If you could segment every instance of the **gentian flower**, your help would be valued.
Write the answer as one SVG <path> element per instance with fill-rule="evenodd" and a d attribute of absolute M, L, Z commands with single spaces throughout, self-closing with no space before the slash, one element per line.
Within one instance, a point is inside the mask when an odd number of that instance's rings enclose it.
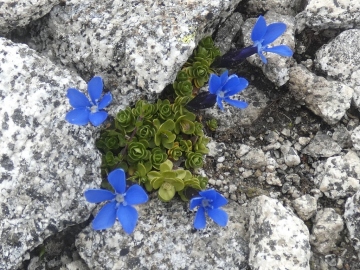
<path fill-rule="evenodd" d="M 192 210 L 196 207 L 199 207 L 195 217 L 194 224 L 195 229 L 204 229 L 206 225 L 206 220 L 205 213 L 216 223 L 221 226 L 226 226 L 228 221 L 228 216 L 226 212 L 219 208 L 229 202 L 220 194 L 213 189 L 208 190 L 199 192 L 200 196 L 195 198 L 191 199 L 190 204 L 190 210 Z"/>
<path fill-rule="evenodd" d="M 217 104 L 221 110 L 224 110 L 222 103 L 224 101 L 235 107 L 242 109 L 246 108 L 248 106 L 247 102 L 230 99 L 230 96 L 234 95 L 240 92 L 249 85 L 246 79 L 239 77 L 235 74 L 228 76 L 228 71 L 225 71 L 220 77 L 215 74 L 211 74 L 209 81 L 209 91 L 211 95 L 216 95 L 216 100 Z"/>
<path fill-rule="evenodd" d="M 286 24 L 281 22 L 269 24 L 267 27 L 266 22 L 263 16 L 259 16 L 255 24 L 251 34 L 251 38 L 254 44 L 253 47 L 257 47 L 257 51 L 263 63 L 267 64 L 267 60 L 263 54 L 263 52 L 270 52 L 289 57 L 293 54 L 292 50 L 286 45 L 282 45 L 274 46 L 269 48 L 268 45 L 274 41 L 285 32 L 286 28 Z"/>
<path fill-rule="evenodd" d="M 117 217 L 123 228 L 126 233 L 131 234 L 134 230 L 137 222 L 138 216 L 137 210 L 132 205 L 144 203 L 148 201 L 148 196 L 142 187 L 136 184 L 132 185 L 126 192 L 126 179 L 124 170 L 120 169 L 116 169 L 108 174 L 108 180 L 115 192 L 114 193 L 108 190 L 102 189 L 88 189 L 84 194 L 87 201 L 93 203 L 99 203 L 105 201 L 110 201 L 102 207 L 93 221 L 92 224 L 93 229 L 98 230 L 106 229 L 113 226 Z"/>
<path fill-rule="evenodd" d="M 90 97 L 90 101 L 83 93 L 78 90 L 74 88 L 68 89 L 67 94 L 68 99 L 69 97 L 69 102 L 74 109 L 66 114 L 65 119 L 72 124 L 81 125 L 86 125 L 90 121 L 94 126 L 98 126 L 104 122 L 108 116 L 107 112 L 102 109 L 109 105 L 112 100 L 111 93 L 106 93 L 100 101 L 100 99 L 103 89 L 103 82 L 101 77 L 95 75 L 88 83 L 88 92 Z"/>

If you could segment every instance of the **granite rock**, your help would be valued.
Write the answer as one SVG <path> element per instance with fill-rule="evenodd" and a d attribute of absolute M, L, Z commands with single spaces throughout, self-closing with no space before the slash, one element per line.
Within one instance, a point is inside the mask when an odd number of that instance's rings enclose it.
<path fill-rule="evenodd" d="M 278 200 L 262 195 L 252 200 L 250 204 L 250 219 L 249 226 L 250 242 L 249 247 L 250 251 L 249 258 L 249 263 L 252 269 L 310 269 L 309 263 L 310 255 L 309 231 L 305 224 L 289 209 L 285 208 Z"/>
<path fill-rule="evenodd" d="M 17 27 L 22 27 L 30 23 L 30 22 L 40 18 L 47 14 L 55 5 L 59 4 L 61 0 L 34 0 L 30 1 L 26 0 L 5 0 L 0 2 L 0 35 L 4 35 Z"/>
<path fill-rule="evenodd" d="M 327 255 L 336 248 L 336 245 L 342 236 L 340 234 L 344 228 L 344 223 L 341 216 L 335 212 L 335 210 L 331 208 L 326 208 L 321 210 L 317 213 L 315 218 L 311 236 L 310 241 L 312 246 L 314 247 L 315 251 L 323 255 Z"/>
<path fill-rule="evenodd" d="M 355 150 L 359 150 L 360 152 L 360 126 L 358 126 L 358 127 L 354 129 L 351 133 L 351 141 Z"/>
<path fill-rule="evenodd" d="M 356 191 L 360 189 L 360 159 L 355 152 L 350 151 L 344 156 L 338 156 L 329 158 L 323 163 L 316 167 L 315 174 L 314 182 L 325 195 L 330 198 L 333 199 L 345 198 L 353 195 Z"/>
<path fill-rule="evenodd" d="M 180 201 L 173 201 L 166 203 L 161 202 L 153 196 L 147 204 L 139 206 L 139 218 L 137 226 L 132 235 L 125 235 L 118 222 L 110 229 L 103 231 L 94 231 L 90 226 L 86 228 L 79 234 L 76 244 L 80 255 L 91 269 L 193 269 L 247 269 L 248 248 L 245 226 L 248 219 L 246 207 L 239 206 L 237 203 L 231 202 L 223 208 L 229 215 L 229 223 L 225 228 L 221 228 L 208 218 L 206 229 L 199 231 L 193 230 L 194 213 L 188 210 L 188 204 Z"/>
<path fill-rule="evenodd" d="M 353 100 L 354 105 L 360 110 L 360 29 L 353 29 L 342 32 L 330 42 L 319 49 L 316 54 L 315 67 L 330 78 L 341 82 L 354 89 Z"/>
<path fill-rule="evenodd" d="M 316 213 L 317 207 L 317 199 L 312 196 L 308 194 L 306 194 L 296 199 L 292 202 L 292 205 L 296 212 L 299 217 L 304 221 L 309 219 Z"/>
<path fill-rule="evenodd" d="M 254 169 L 258 169 L 262 167 L 267 165 L 267 161 L 264 152 L 260 149 L 253 148 L 246 154 L 239 159 L 242 161 L 242 166 L 245 168 Z"/>
<path fill-rule="evenodd" d="M 345 206 L 344 218 L 345 220 L 346 226 L 348 230 L 350 239 L 355 249 L 359 252 L 359 257 L 360 255 L 360 218 L 359 220 L 360 212 L 360 191 L 356 191 L 358 192 L 351 197 L 347 199 Z"/>
<path fill-rule="evenodd" d="M 349 109 L 354 90 L 343 83 L 335 81 L 329 81 L 324 78 L 314 74 L 301 65 L 298 65 L 290 68 L 290 73 L 289 88 L 296 100 L 304 102 L 307 107 L 317 115 L 321 117 L 329 124 L 336 124 L 345 114 L 347 109 Z"/>
<path fill-rule="evenodd" d="M 310 142 L 302 151 L 303 154 L 309 155 L 316 158 L 319 157 L 330 157 L 336 155 L 340 153 L 342 149 L 330 136 L 324 133 L 320 132 L 318 132 L 315 136 Z"/>
<path fill-rule="evenodd" d="M 324 0 L 320 1 L 316 0 L 308 0 L 305 9 L 296 16 L 297 31 L 301 32 L 306 26 L 316 31 L 330 28 L 334 29 L 339 29 L 360 28 L 360 2 L 357 0 L 339 0 L 335 1 L 331 0 Z"/>
<path fill-rule="evenodd" d="M 263 63 L 260 58 L 257 54 L 251 56 L 246 59 L 253 65 L 261 68 L 265 76 L 277 86 L 281 86 L 285 84 L 289 79 L 289 70 L 292 59 L 291 57 L 284 57 L 277 54 L 264 52 L 264 54 L 269 62 L 266 64 Z M 289 46 L 293 51 L 295 47 L 295 41 L 294 34 L 295 36 L 294 23 L 294 17 L 279 14 L 272 11 L 268 11 L 264 16 L 266 20 L 267 25 L 276 22 L 282 22 L 286 24 L 287 28 L 284 34 L 274 41 L 271 45 L 274 46 L 282 44 Z M 246 20 L 242 27 L 244 43 L 245 46 L 249 46 L 253 44 L 251 38 L 251 32 L 255 23 L 257 19 L 255 18 L 251 18 Z"/>
<path fill-rule="evenodd" d="M 85 189 L 91 186 L 97 186 L 101 183 L 100 170 L 101 158 L 95 147 L 94 138 L 94 128 L 89 125 L 85 127 L 79 127 L 68 124 L 65 120 L 65 113 L 71 109 L 66 97 L 66 89 L 71 86 L 86 90 L 86 83 L 79 77 L 72 74 L 65 69 L 57 67 L 50 61 L 40 56 L 25 45 L 17 44 L 0 37 L 0 99 L 5 106 L 0 106 L 0 146 L 1 150 L 0 163 L 0 240 L 0 269 L 14 269 L 27 256 L 27 252 L 42 243 L 44 239 L 70 226 L 87 220 L 92 209 L 90 204 L 86 202 L 82 194 Z"/>
<path fill-rule="evenodd" d="M 92 0 L 68 0 L 65 6 L 56 6 L 45 20 L 39 21 L 33 28 L 37 30 L 31 42 L 36 49 L 54 60 L 77 70 L 86 78 L 95 73 L 102 76 L 109 87 L 123 93 L 140 91 L 138 98 L 141 94 L 154 92 L 160 93 L 166 85 L 173 82 L 179 69 L 187 60 L 200 39 L 212 33 L 217 25 L 228 17 L 240 0 L 210 1 L 205 0 L 197 1 L 168 1 L 106 0 L 102 1 Z M 115 103 L 121 103 L 119 99 L 115 96 Z"/>
<path fill-rule="evenodd" d="M 260 14 L 270 10 L 284 15 L 292 15 L 292 16 L 296 15 L 301 5 L 301 0 L 249 0 L 247 3 L 247 8 L 248 12 L 251 11 L 249 12 Z"/>

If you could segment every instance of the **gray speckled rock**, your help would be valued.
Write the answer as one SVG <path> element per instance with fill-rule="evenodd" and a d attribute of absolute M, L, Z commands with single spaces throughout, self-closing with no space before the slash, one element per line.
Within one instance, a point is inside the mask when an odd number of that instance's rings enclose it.
<path fill-rule="evenodd" d="M 356 191 L 358 192 L 350 198 L 347 199 L 345 206 L 344 219 L 345 219 L 347 230 L 348 228 L 350 238 L 355 249 L 359 252 L 360 252 L 360 217 L 359 219 L 360 213 L 360 191 Z"/>
<path fill-rule="evenodd" d="M 247 11 L 250 12 L 261 14 L 265 11 L 271 10 L 284 15 L 296 15 L 296 14 L 299 9 L 301 4 L 301 0 L 249 0 L 247 4 Z"/>
<path fill-rule="evenodd" d="M 328 158 L 327 160 L 316 168 L 314 181 L 318 186 L 321 191 L 328 197 L 332 199 L 337 199 L 352 196 L 356 191 L 360 189 L 360 159 L 355 152 L 350 151 L 344 156 L 340 156 Z"/>
<path fill-rule="evenodd" d="M 351 143 L 352 141 L 353 146 L 355 149 L 360 151 L 360 126 L 358 126 L 358 127 L 354 129 L 351 133 Z"/>
<path fill-rule="evenodd" d="M 170 1 L 106 0 L 102 1 L 94 0 L 68 0 L 65 7 L 57 6 L 51 11 L 48 19 L 39 23 L 40 31 L 32 41 L 36 48 L 55 60 L 60 59 L 61 63 L 75 68 L 87 77 L 95 73 L 101 75 L 111 88 L 123 93 L 136 90 L 144 90 L 148 92 L 161 92 L 166 85 L 173 82 L 179 69 L 188 59 L 199 40 L 206 35 L 211 34 L 218 23 L 226 18 L 235 8 L 240 0 L 230 0 Z"/>
<path fill-rule="evenodd" d="M 0 35 L 4 35 L 10 31 L 17 27 L 22 27 L 26 25 L 30 22 L 37 19 L 42 17 L 48 13 L 55 5 L 59 4 L 60 0 L 6 0 L 2 0 L 0 3 Z"/>
<path fill-rule="evenodd" d="M 326 208 L 319 211 L 315 218 L 311 236 L 310 240 L 313 247 L 314 247 L 315 251 L 321 254 L 326 255 L 330 253 L 335 247 L 341 236 L 339 235 L 344 228 L 344 223 L 341 216 L 335 212 L 335 210 L 331 208 Z"/>
<path fill-rule="evenodd" d="M 257 169 L 267 165 L 267 161 L 264 152 L 260 149 L 251 149 L 248 153 L 241 157 L 240 159 L 242 162 L 242 166 L 246 168 Z"/>
<path fill-rule="evenodd" d="M 315 136 L 310 142 L 302 151 L 303 154 L 309 155 L 316 158 L 321 157 L 330 157 L 336 155 L 340 153 L 342 149 L 330 136 L 321 132 L 318 132 Z"/>
<path fill-rule="evenodd" d="M 252 269 L 277 269 L 281 270 L 290 269 L 310 269 L 309 262 L 310 254 L 309 231 L 305 224 L 290 210 L 284 207 L 278 200 L 262 195 L 251 201 L 250 206 L 251 211 L 249 227 L 250 239 L 250 248 L 249 263 Z"/>
<path fill-rule="evenodd" d="M 319 30 L 331 28 L 342 28 L 340 29 L 358 28 L 360 25 L 360 2 L 357 0 L 320 0 L 309 0 L 305 9 L 296 16 L 297 26 L 298 31 L 302 31 L 306 27 L 308 27 L 315 30 Z"/>
<path fill-rule="evenodd" d="M 298 215 L 302 220 L 307 220 L 311 218 L 316 212 L 317 208 L 317 201 L 314 197 L 307 194 L 295 199 L 292 203 L 293 207 Z"/>
<path fill-rule="evenodd" d="M 225 228 L 221 228 L 208 219 L 206 230 L 196 232 L 193 228 L 194 213 L 188 210 L 188 203 L 177 201 L 162 203 L 153 196 L 147 204 L 139 206 L 139 218 L 137 226 L 132 235 L 125 235 L 118 222 L 110 229 L 103 231 L 95 231 L 89 226 L 80 233 L 76 243 L 79 253 L 91 269 L 172 269 L 187 269 L 210 270 L 215 268 L 232 270 L 247 269 L 248 244 L 245 240 L 245 225 L 247 221 L 247 209 L 231 201 L 224 209 L 229 213 L 229 223 Z"/>
<path fill-rule="evenodd" d="M 233 130 L 236 126 L 240 127 L 246 125 L 251 125 L 261 114 L 266 107 L 269 100 L 264 93 L 253 86 L 250 85 L 242 91 L 239 95 L 235 95 L 230 98 L 245 101 L 250 105 L 245 109 L 239 109 L 232 106 L 224 102 L 224 111 L 220 110 L 217 105 L 215 107 L 206 109 L 204 112 L 208 117 L 217 119 L 219 123 L 217 130 L 220 131 L 225 131 L 231 129 Z"/>
<path fill-rule="evenodd" d="M 345 114 L 347 109 L 349 109 L 354 90 L 343 83 L 335 81 L 329 81 L 322 77 L 316 75 L 312 73 L 303 66 L 302 65 L 298 65 L 290 68 L 290 73 L 289 88 L 295 99 L 305 102 L 306 106 L 317 115 L 323 118 L 328 124 L 336 124 Z"/>
<path fill-rule="evenodd" d="M 317 51 L 316 56 L 315 66 L 329 77 L 336 80 L 344 83 L 351 87 L 354 90 L 353 99 L 355 106 L 360 110 L 360 29 L 351 29 L 343 32 L 327 44 L 326 44 Z"/>
<path fill-rule="evenodd" d="M 36 52 L 23 45 L 15 44 L 0 37 L 0 99 L 3 105 L 0 109 L 0 152 L 0 269 L 14 269 L 26 255 L 27 251 L 32 249 L 42 243 L 45 238 L 69 226 L 87 220 L 93 206 L 85 202 L 82 191 L 90 186 L 97 186 L 101 181 L 99 168 L 101 161 L 101 157 L 95 149 L 93 134 L 95 129 L 91 127 L 79 127 L 68 124 L 65 120 L 65 113 L 71 109 L 66 97 L 66 89 L 71 86 L 86 90 L 86 84 L 79 76 L 74 76 L 67 70 L 54 66 L 52 62 L 39 56 Z"/>
<path fill-rule="evenodd" d="M 277 54 L 271 53 L 264 53 L 268 61 L 267 65 L 263 63 L 258 55 L 256 54 L 249 57 L 247 59 L 250 63 L 261 68 L 267 78 L 271 81 L 278 86 L 284 85 L 289 79 L 289 68 L 292 61 L 292 57 L 283 57 Z M 271 46 L 274 46 L 282 44 L 289 46 L 293 51 L 295 47 L 295 41 L 294 36 L 295 32 L 294 27 L 294 18 L 290 16 L 283 15 L 270 11 L 264 15 L 267 25 L 276 22 L 282 22 L 286 24 L 287 28 L 284 34 L 272 43 L 271 42 Z M 245 21 L 244 25 L 242 26 L 244 42 L 244 46 L 249 46 L 253 44 L 251 40 L 251 32 L 256 21 L 256 18 L 252 18 Z"/>

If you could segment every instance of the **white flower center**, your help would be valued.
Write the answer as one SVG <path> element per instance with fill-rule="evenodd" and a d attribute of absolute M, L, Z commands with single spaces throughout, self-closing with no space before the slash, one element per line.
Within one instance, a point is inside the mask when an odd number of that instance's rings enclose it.
<path fill-rule="evenodd" d="M 97 105 L 93 105 L 90 109 L 91 114 L 92 113 L 96 113 L 98 110 L 98 106 Z"/>
<path fill-rule="evenodd" d="M 123 203 L 125 200 L 123 194 L 116 194 L 115 200 L 119 203 Z"/>
<path fill-rule="evenodd" d="M 212 208 L 211 204 L 209 204 L 213 201 L 212 200 L 204 199 L 202 201 L 202 207 L 207 208 L 208 207 Z"/>

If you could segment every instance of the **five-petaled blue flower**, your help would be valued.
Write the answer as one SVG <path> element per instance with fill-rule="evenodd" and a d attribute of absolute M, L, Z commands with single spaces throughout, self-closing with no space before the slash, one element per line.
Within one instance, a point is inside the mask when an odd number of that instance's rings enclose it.
<path fill-rule="evenodd" d="M 224 197 L 213 189 L 208 190 L 199 192 L 200 197 L 196 197 L 190 200 L 190 210 L 192 210 L 196 207 L 199 206 L 198 210 L 195 217 L 194 224 L 195 229 L 204 229 L 206 225 L 206 218 L 205 213 L 216 223 L 221 226 L 226 226 L 228 221 L 228 217 L 227 213 L 223 210 L 218 208 L 224 205 L 228 202 Z"/>
<path fill-rule="evenodd" d="M 101 77 L 95 75 L 88 83 L 88 92 L 91 100 L 89 101 L 85 94 L 74 88 L 70 88 L 67 92 L 67 96 L 71 105 L 74 109 L 66 114 L 66 120 L 72 124 L 81 125 L 86 125 L 90 121 L 94 126 L 98 126 L 104 122 L 108 116 L 107 112 L 102 109 L 109 105 L 112 99 L 111 93 L 106 93 L 100 101 L 100 99 L 103 89 L 103 82 Z"/>
<path fill-rule="evenodd" d="M 282 45 L 274 46 L 269 48 L 268 45 L 274 41 L 285 32 L 286 28 L 286 24 L 281 22 L 269 24 L 267 27 L 266 22 L 263 16 L 259 16 L 255 24 L 251 34 L 251 38 L 254 44 L 253 47 L 257 47 L 257 51 L 263 63 L 267 64 L 267 60 L 263 54 L 263 51 L 268 52 L 276 53 L 282 56 L 290 57 L 293 53 L 291 49 L 287 45 Z"/>
<path fill-rule="evenodd" d="M 218 75 L 211 73 L 209 81 L 209 92 L 214 95 L 216 95 L 216 100 L 217 104 L 221 110 L 224 110 L 222 103 L 224 101 L 235 107 L 242 109 L 246 108 L 248 105 L 246 102 L 237 100 L 230 99 L 230 96 L 234 95 L 240 92 L 249 85 L 246 79 L 239 77 L 235 74 L 228 76 L 228 71 L 226 71 L 220 76 L 216 76 Z"/>
<path fill-rule="evenodd" d="M 137 210 L 132 205 L 144 203 L 148 201 L 148 196 L 142 187 L 136 184 L 132 185 L 126 192 L 126 179 L 124 170 L 120 169 L 116 169 L 108 174 L 108 180 L 115 191 L 114 193 L 108 190 L 100 189 L 90 189 L 84 192 L 86 200 L 92 203 L 99 203 L 105 201 L 110 201 L 102 207 L 93 221 L 92 224 L 93 229 L 98 230 L 106 229 L 113 226 L 117 217 L 123 228 L 126 233 L 131 234 L 134 230 L 137 222 L 138 216 Z"/>

